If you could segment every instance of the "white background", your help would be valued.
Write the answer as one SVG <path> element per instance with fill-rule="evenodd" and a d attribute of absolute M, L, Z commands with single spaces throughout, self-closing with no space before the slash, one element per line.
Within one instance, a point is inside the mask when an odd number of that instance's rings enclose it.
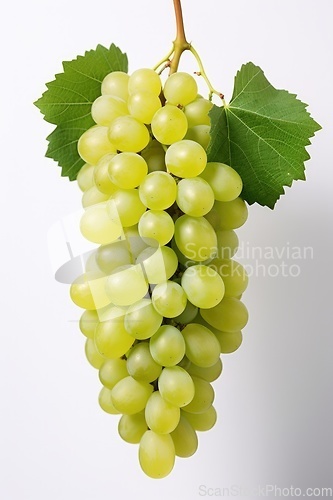
<path fill-rule="evenodd" d="M 102 412 L 96 403 L 99 387 L 97 375 L 84 358 L 84 340 L 76 324 L 80 311 L 69 301 L 68 288 L 53 279 L 46 242 L 49 226 L 80 207 L 80 196 L 77 186 L 61 177 L 57 165 L 44 157 L 47 136 L 52 130 L 32 104 L 45 89 L 44 84 L 61 71 L 61 60 L 69 60 L 100 43 L 107 46 L 113 41 L 129 54 L 130 70 L 154 65 L 168 50 L 175 33 L 171 0 L 98 0 L 85 4 L 81 1 L 20 0 L 6 4 L 2 25 L 1 132 L 1 253 L 1 394 L 0 499 L 9 500 L 79 500 L 146 498 L 193 500 L 213 491 L 207 488 L 249 488 L 267 484 L 282 487 L 332 487 L 333 406 L 332 401 L 332 199 L 332 138 L 332 2 L 328 0 L 183 1 L 188 38 L 200 53 L 212 82 L 230 98 L 234 75 L 242 63 L 251 60 L 263 68 L 268 79 L 278 88 L 287 88 L 309 104 L 312 115 L 323 127 L 309 149 L 312 159 L 307 162 L 307 182 L 297 182 L 278 203 L 275 211 L 252 205 L 248 222 L 238 236 L 251 247 L 313 246 L 314 258 L 300 261 L 301 273 L 298 278 L 254 276 L 244 299 L 251 313 L 243 345 L 237 353 L 224 357 L 225 373 L 215 385 L 219 422 L 212 431 L 199 435 L 200 447 L 194 458 L 178 460 L 171 476 L 158 482 L 144 477 L 137 462 L 137 447 L 123 443 L 117 434 L 117 419 Z M 196 71 L 196 64 L 186 56 L 185 70 Z M 259 498 L 253 492 L 247 498 Z"/>

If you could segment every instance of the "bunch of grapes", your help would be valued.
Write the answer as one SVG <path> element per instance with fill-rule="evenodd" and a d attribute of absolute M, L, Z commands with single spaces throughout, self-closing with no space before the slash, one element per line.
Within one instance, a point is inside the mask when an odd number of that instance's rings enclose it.
<path fill-rule="evenodd" d="M 126 442 L 139 444 L 139 461 L 144 472 L 150 477 L 160 478 L 170 474 L 176 457 L 190 457 L 198 447 L 197 431 L 207 431 L 214 426 L 217 416 L 213 405 L 214 395 L 212 384 L 222 373 L 221 353 L 234 352 L 242 342 L 242 329 L 247 324 L 248 312 L 240 299 L 249 282 L 245 270 L 233 257 L 239 247 L 235 230 L 247 220 L 247 206 L 239 196 L 242 190 L 242 180 L 236 171 L 225 164 L 207 161 L 206 151 L 209 141 L 211 102 L 199 95 L 196 81 L 191 75 L 181 72 L 172 74 L 163 85 L 160 76 L 151 69 L 139 69 L 130 76 L 122 72 L 109 73 L 102 82 L 101 95 L 92 103 L 91 114 L 96 125 L 83 133 L 78 144 L 78 151 L 85 164 L 78 174 L 77 182 L 83 192 L 82 203 L 85 210 L 81 220 L 81 231 L 84 237 L 99 246 L 86 259 L 85 272 L 71 285 L 71 299 L 84 310 L 80 320 L 80 329 L 86 337 L 86 356 L 91 365 L 99 370 L 99 378 L 103 386 L 99 396 L 100 407 L 108 414 L 121 415 L 118 426 L 119 434 Z"/>

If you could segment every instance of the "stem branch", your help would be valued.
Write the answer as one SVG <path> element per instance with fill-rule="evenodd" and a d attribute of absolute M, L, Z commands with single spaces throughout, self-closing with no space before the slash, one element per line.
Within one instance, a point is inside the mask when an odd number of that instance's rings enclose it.
<path fill-rule="evenodd" d="M 189 46 L 191 47 L 189 49 L 195 58 L 198 64 L 199 68 L 199 72 L 195 73 L 199 76 L 202 76 L 204 79 L 209 89 L 209 100 L 211 100 L 214 93 L 217 96 L 222 99 L 224 105 L 226 104 L 225 102 L 223 93 L 220 92 L 215 89 L 208 78 L 206 73 L 204 69 L 202 61 L 198 53 L 194 48 L 193 46 Z"/>
<path fill-rule="evenodd" d="M 166 56 L 160 61 L 157 63 L 153 69 L 155 70 L 153 71 L 157 71 L 160 66 L 164 65 L 169 65 L 170 62 L 170 58 L 174 52 L 174 46 L 173 46 Z"/>

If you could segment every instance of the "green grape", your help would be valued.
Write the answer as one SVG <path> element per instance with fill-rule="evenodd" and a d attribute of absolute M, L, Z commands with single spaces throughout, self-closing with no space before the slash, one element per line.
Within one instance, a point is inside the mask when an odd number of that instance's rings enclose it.
<path fill-rule="evenodd" d="M 115 71 L 110 73 L 103 79 L 101 87 L 101 91 L 102 95 L 110 95 L 115 96 L 122 99 L 126 101 L 128 97 L 128 87 L 129 75 L 124 72 L 119 71 Z"/>
<path fill-rule="evenodd" d="M 222 277 L 225 287 L 225 296 L 230 296 L 237 297 L 242 294 L 246 289 L 248 285 L 248 277 L 244 267 L 236 261 L 231 259 L 215 259 L 210 262 L 209 266 L 217 272 Z"/>
<path fill-rule="evenodd" d="M 221 353 L 225 354 L 227 353 L 231 353 L 237 350 L 240 346 L 242 342 L 242 331 L 230 332 L 224 332 L 212 326 L 208 323 L 202 318 L 201 314 L 198 314 L 195 318 L 194 322 L 201 324 L 206 327 L 213 332 L 216 337 L 220 343 Z"/>
<path fill-rule="evenodd" d="M 185 341 L 180 331 L 172 325 L 162 325 L 151 338 L 149 345 L 151 354 L 155 361 L 161 365 L 168 367 L 176 365 L 181 361 L 185 354 Z"/>
<path fill-rule="evenodd" d="M 211 407 L 215 397 L 214 390 L 210 383 L 202 378 L 191 375 L 194 383 L 195 389 L 195 394 L 191 402 L 187 405 L 182 408 L 183 411 L 191 413 L 202 413 L 206 411 Z"/>
<path fill-rule="evenodd" d="M 124 311 L 114 306 L 109 313 L 108 320 L 99 323 L 95 332 L 95 344 L 97 349 L 100 354 L 107 358 L 112 359 L 118 358 L 124 355 L 131 347 L 134 341 L 133 337 L 128 334 L 124 326 Z"/>
<path fill-rule="evenodd" d="M 148 129 L 144 124 L 133 117 L 128 115 L 129 116 L 121 116 L 113 120 L 108 129 L 108 137 L 117 150 L 129 152 L 138 152 L 144 149 L 149 144 L 150 136 Z"/>
<path fill-rule="evenodd" d="M 239 246 L 239 242 L 238 237 L 235 231 L 231 230 L 216 230 L 217 242 L 217 254 L 218 258 L 225 259 L 231 259 L 235 255 L 237 251 Z"/>
<path fill-rule="evenodd" d="M 220 217 L 216 209 L 216 204 L 217 202 L 215 201 L 214 205 L 211 211 L 209 212 L 204 216 L 206 220 L 210 223 L 216 232 L 219 230 L 220 224 Z"/>
<path fill-rule="evenodd" d="M 119 218 L 123 227 L 129 227 L 134 225 L 138 223 L 143 213 L 145 212 L 146 208 L 143 204 L 140 199 L 139 194 L 137 189 L 118 189 L 112 196 Z"/>
<path fill-rule="evenodd" d="M 201 217 L 208 213 L 212 208 L 214 204 L 214 193 L 208 182 L 207 182 L 199 177 L 194 177 L 196 178 L 183 179 L 178 183 L 177 196 L 176 200 L 179 208 L 186 214 L 195 217 Z"/>
<path fill-rule="evenodd" d="M 203 368 L 191 363 L 187 369 L 188 373 L 193 377 L 194 376 L 199 377 L 207 381 L 208 382 L 212 382 L 216 380 L 221 375 L 223 367 L 221 359 L 219 358 L 217 362 L 213 365 L 210 367 Z"/>
<path fill-rule="evenodd" d="M 109 301 L 106 294 L 103 291 L 104 282 L 100 274 L 94 273 L 84 273 L 73 282 L 70 288 L 70 295 L 73 302 L 78 306 L 84 309 L 95 310 L 99 308 L 108 305 Z"/>
<path fill-rule="evenodd" d="M 198 439 L 195 431 L 187 419 L 181 414 L 179 423 L 175 430 L 170 434 L 172 438 L 175 447 L 175 451 L 176 455 L 183 458 L 187 458 L 193 455 L 196 451 L 198 447 Z"/>
<path fill-rule="evenodd" d="M 89 252 L 87 252 L 81 256 L 81 258 L 84 264 L 84 268 L 86 273 L 94 273 L 102 278 L 103 276 L 104 278 L 104 274 L 99 267 L 97 263 L 96 258 L 97 250 L 93 250 Z"/>
<path fill-rule="evenodd" d="M 98 325 L 99 321 L 97 312 L 94 310 L 85 310 L 81 316 L 79 324 L 80 329 L 85 337 L 93 339 L 96 327 Z"/>
<path fill-rule="evenodd" d="M 168 434 L 174 430 L 177 426 L 179 422 L 180 416 L 180 411 L 179 407 L 171 404 L 163 399 L 159 391 L 154 391 L 151 395 L 147 403 L 145 410 L 145 417 L 148 427 L 153 431 L 159 434 Z"/>
<path fill-rule="evenodd" d="M 111 154 L 104 155 L 100 160 L 94 169 L 94 182 L 97 189 L 102 193 L 109 195 L 109 196 L 117 191 L 118 187 L 111 180 L 109 173 L 109 165 L 113 158 L 119 156 L 114 153 L 109 153 Z"/>
<path fill-rule="evenodd" d="M 242 226 L 246 221 L 248 216 L 248 212 L 247 207 L 244 201 L 240 198 L 236 198 L 235 200 L 229 202 L 225 202 L 215 201 L 214 208 L 217 214 L 218 220 L 218 229 L 229 230 L 238 228 Z"/>
<path fill-rule="evenodd" d="M 194 78 L 190 75 L 184 72 L 178 72 L 173 74 L 166 80 L 163 91 L 166 99 L 170 104 L 185 106 L 196 99 L 198 91 L 197 83 Z"/>
<path fill-rule="evenodd" d="M 167 151 L 165 157 L 166 167 L 171 173 L 177 177 L 186 178 L 191 178 L 200 175 L 206 167 L 207 157 L 205 150 L 200 144 L 190 140 L 180 140 L 170 146 Z"/>
<path fill-rule="evenodd" d="M 177 246 L 183 255 L 189 259 L 201 262 L 213 257 L 216 255 L 217 247 L 217 239 L 214 229 L 204 217 L 192 217 L 187 215 L 183 215 L 175 221 L 175 241 Z"/>
<path fill-rule="evenodd" d="M 175 460 L 175 449 L 173 441 L 170 435 L 168 434 L 161 435 L 156 433 L 149 429 L 143 436 L 140 442 L 139 449 L 139 460 L 142 469 L 146 475 L 152 478 L 164 478 L 172 471 Z"/>
<path fill-rule="evenodd" d="M 197 323 L 189 323 L 182 331 L 186 346 L 186 355 L 189 360 L 196 365 L 203 368 L 213 366 L 218 360 L 220 356 L 220 345 L 216 337 L 209 329 L 202 325 Z"/>
<path fill-rule="evenodd" d="M 162 144 L 169 145 L 181 140 L 185 135 L 188 129 L 187 120 L 182 110 L 175 106 L 167 104 L 155 113 L 152 120 L 151 125 L 153 136 Z"/>
<path fill-rule="evenodd" d="M 148 208 L 154 210 L 164 210 L 170 207 L 176 201 L 177 186 L 173 177 L 166 172 L 156 171 L 157 172 L 152 172 L 147 175 L 139 187 L 139 193 L 142 203 Z"/>
<path fill-rule="evenodd" d="M 148 166 L 148 172 L 162 171 L 166 171 L 165 160 L 165 152 L 162 145 L 157 141 L 154 138 L 148 145 L 141 153 L 142 157 L 144 158 Z"/>
<path fill-rule="evenodd" d="M 106 292 L 112 303 L 118 306 L 127 306 L 133 304 L 143 298 L 146 294 L 148 290 L 148 284 L 143 273 L 142 268 L 138 265 L 132 265 L 128 266 L 123 266 L 113 271 L 111 275 L 107 278 L 106 287 Z"/>
<path fill-rule="evenodd" d="M 92 297 L 95 305 L 94 309 L 98 310 L 98 314 L 100 314 L 100 310 L 103 310 L 103 308 L 107 308 L 110 304 L 110 300 L 106 291 L 106 287 L 107 277 L 99 271 L 98 273 L 94 272 L 89 272 L 85 273 L 89 276 L 89 281 L 88 281 Z"/>
<path fill-rule="evenodd" d="M 85 354 L 87 359 L 91 366 L 92 366 L 97 369 L 101 369 L 100 368 L 105 361 L 105 357 L 103 356 L 97 351 L 94 340 L 88 337 L 85 343 Z"/>
<path fill-rule="evenodd" d="M 81 158 L 86 162 L 92 165 L 96 165 L 101 158 L 105 155 L 109 153 L 116 153 L 117 149 L 116 145 L 112 144 L 109 139 L 108 132 L 108 128 L 96 125 L 95 125 L 83 133 L 80 137 L 78 143 L 78 152 Z"/>
<path fill-rule="evenodd" d="M 184 139 L 186 139 L 194 141 L 198 143 L 199 143 L 206 151 L 208 147 L 210 142 L 210 131 L 211 127 L 208 125 L 197 125 L 193 127 L 189 127 L 185 136 Z"/>
<path fill-rule="evenodd" d="M 178 323 L 179 324 L 184 324 L 191 323 L 197 315 L 199 309 L 195 306 L 188 300 L 186 304 L 186 306 L 183 312 L 178 316 L 174 318 L 174 321 Z"/>
<path fill-rule="evenodd" d="M 105 277 L 104 273 L 101 270 L 98 265 L 96 260 L 96 256 L 97 250 L 93 250 L 88 252 L 87 252 L 82 255 L 81 258 L 83 260 L 85 272 L 91 274 L 89 273 L 94 273 L 99 276 L 99 280 Z"/>
<path fill-rule="evenodd" d="M 201 97 L 196 99 L 190 103 L 185 107 L 184 112 L 188 122 L 188 126 L 192 127 L 200 125 L 206 125 L 210 126 L 210 122 L 209 111 L 213 108 L 213 103 L 210 101 Z"/>
<path fill-rule="evenodd" d="M 141 265 L 144 270 L 145 276 L 150 284 L 159 284 L 171 278 L 172 275 L 176 272 L 178 265 L 178 260 L 176 254 L 170 247 L 163 246 L 158 248 L 149 247 L 141 252 L 137 259 L 137 263 Z"/>
<path fill-rule="evenodd" d="M 217 414 L 213 405 L 208 410 L 204 412 L 199 414 L 189 413 L 181 413 L 185 418 L 191 425 L 196 431 L 207 431 L 211 429 L 215 424 L 217 420 Z"/>
<path fill-rule="evenodd" d="M 174 223 L 172 217 L 166 212 L 162 210 L 147 210 L 141 217 L 138 226 L 139 233 L 146 243 L 152 246 L 166 245 L 170 241 L 174 234 Z"/>
<path fill-rule="evenodd" d="M 154 70 L 147 68 L 143 68 L 137 70 L 133 72 L 129 79 L 128 86 L 129 93 L 132 94 L 142 91 L 148 91 L 158 96 L 161 91 L 161 81 L 159 76 Z"/>
<path fill-rule="evenodd" d="M 94 166 L 87 163 L 82 166 L 77 175 L 77 182 L 80 189 L 83 192 L 87 191 L 90 188 L 94 186 L 94 181 L 93 177 L 94 171 Z"/>
<path fill-rule="evenodd" d="M 242 330 L 248 322 L 248 313 L 244 304 L 239 300 L 233 297 L 225 297 L 218 305 L 213 308 L 199 311 L 204 320 L 215 328 L 227 332 L 236 332 Z"/>
<path fill-rule="evenodd" d="M 152 302 L 156 310 L 163 316 L 167 318 L 173 318 L 183 313 L 186 307 L 187 302 L 187 298 L 185 293 L 183 289 L 179 284 L 172 281 L 167 280 L 166 282 L 156 285 L 152 293 Z"/>
<path fill-rule="evenodd" d="M 178 366 L 170 366 L 163 369 L 158 381 L 158 385 L 161 396 L 167 401 L 175 406 L 182 407 L 190 403 L 194 396 L 194 384 L 190 375 L 182 368 Z"/>
<path fill-rule="evenodd" d="M 147 248 L 147 245 L 144 241 L 140 236 L 138 230 L 138 225 L 133 225 L 128 227 L 124 228 L 124 237 L 130 253 L 133 260 L 137 259 L 141 252 Z"/>
<path fill-rule="evenodd" d="M 125 441 L 131 444 L 139 444 L 141 439 L 144 434 L 148 429 L 143 412 L 131 415 L 122 415 L 119 421 L 118 426 L 118 432 L 121 438 Z"/>
<path fill-rule="evenodd" d="M 96 261 L 99 267 L 102 271 L 108 275 L 118 268 L 124 266 L 132 264 L 132 256 L 126 240 L 119 240 L 107 245 L 103 245 L 98 248 L 96 254 Z"/>
<path fill-rule="evenodd" d="M 236 199 L 241 193 L 243 186 L 242 180 L 238 173 L 231 167 L 222 163 L 216 162 L 209 162 L 201 175 L 209 184 L 213 189 L 216 201 L 229 202 Z"/>
<path fill-rule="evenodd" d="M 109 126 L 112 121 L 116 118 L 120 116 L 129 115 L 127 104 L 124 100 L 116 96 L 108 95 L 102 95 L 97 98 L 93 103 L 91 109 L 91 113 L 92 117 L 96 124 L 103 126 Z"/>
<path fill-rule="evenodd" d="M 239 348 L 242 343 L 242 339 L 243 339 L 241 331 L 231 332 L 225 332 L 214 329 L 214 333 L 218 340 L 220 344 L 221 349 L 221 353 L 226 354 L 235 352 Z"/>
<path fill-rule="evenodd" d="M 84 309 L 92 310 L 96 309 L 94 300 L 92 296 L 89 284 L 89 278 L 85 275 L 81 275 L 73 282 L 70 288 L 70 296 L 72 301 L 78 306 Z"/>
<path fill-rule="evenodd" d="M 148 167 L 144 159 L 139 154 L 128 152 L 121 153 L 114 156 L 109 163 L 108 168 L 108 174 L 111 181 L 114 184 L 119 188 L 126 189 L 132 189 L 140 185 L 148 173 Z"/>
<path fill-rule="evenodd" d="M 127 311 L 125 317 L 125 327 L 128 333 L 133 337 L 137 339 L 142 340 L 149 338 L 156 332 L 162 323 L 163 317 L 157 312 L 153 306 L 151 299 L 145 298 L 133 304 Z"/>
<path fill-rule="evenodd" d="M 158 96 L 155 94 L 146 90 L 141 90 L 141 91 L 131 94 L 128 101 L 128 107 L 130 114 L 140 121 L 146 124 L 150 124 L 152 120 L 154 115 L 161 107 L 161 102 Z"/>
<path fill-rule="evenodd" d="M 202 308 L 211 308 L 218 304 L 223 298 L 225 289 L 223 281 L 221 277 L 213 268 L 203 265 L 194 265 L 185 270 L 181 280 L 181 284 L 189 300 L 196 306 Z"/>
<path fill-rule="evenodd" d="M 111 397 L 112 403 L 117 410 L 124 414 L 128 414 L 129 415 L 137 413 L 144 409 L 150 396 L 153 391 L 153 386 L 147 383 L 136 380 L 133 377 L 129 376 L 120 380 L 113 388 L 111 392 Z"/>
<path fill-rule="evenodd" d="M 87 208 L 94 205 L 108 201 L 108 200 L 110 196 L 101 192 L 94 186 L 92 186 L 92 187 L 88 189 L 83 193 L 82 200 L 82 204 L 83 208 Z"/>
<path fill-rule="evenodd" d="M 127 368 L 128 372 L 134 379 L 145 382 L 152 382 L 158 378 L 161 373 L 162 369 L 161 365 L 155 362 L 155 361 L 151 355 L 148 342 L 140 342 L 131 348 L 127 357 Z"/>
<path fill-rule="evenodd" d="M 182 267 L 187 268 L 189 267 L 197 264 L 197 261 L 192 260 L 186 257 L 178 248 L 174 239 L 172 239 L 171 243 L 171 247 L 175 252 L 177 256 L 179 263 Z M 204 263 L 209 262 L 213 259 L 208 259 L 207 261 L 203 261 Z"/>
<path fill-rule="evenodd" d="M 129 374 L 127 370 L 126 360 L 119 358 L 115 358 L 113 359 L 109 359 L 105 360 L 99 370 L 99 378 L 103 386 L 111 390 L 120 380 L 128 376 Z"/>
<path fill-rule="evenodd" d="M 96 261 L 96 254 L 97 252 L 98 251 L 94 250 L 83 255 L 84 259 L 85 272 L 88 273 L 94 273 L 102 278 L 103 274 Z"/>
<path fill-rule="evenodd" d="M 116 415 L 120 413 L 114 406 L 111 399 L 111 392 L 108 388 L 104 387 L 103 387 L 100 392 L 99 397 L 99 403 L 101 408 L 107 413 L 111 414 Z"/>
<path fill-rule="evenodd" d="M 122 232 L 122 227 L 116 213 L 114 215 L 110 209 L 113 207 L 108 204 L 111 202 L 105 202 L 94 205 L 87 208 L 81 219 L 80 225 L 81 233 L 86 239 L 95 243 L 102 244 L 110 243 L 118 239 Z"/>

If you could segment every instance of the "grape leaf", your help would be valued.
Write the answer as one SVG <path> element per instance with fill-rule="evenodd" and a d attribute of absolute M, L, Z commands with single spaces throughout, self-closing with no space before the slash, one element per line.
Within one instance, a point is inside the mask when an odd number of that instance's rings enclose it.
<path fill-rule="evenodd" d="M 68 176 L 70 180 L 75 180 L 78 172 L 84 163 L 77 153 L 77 142 L 82 133 L 94 124 L 90 114 L 92 102 L 100 95 L 101 82 L 108 73 L 115 71 L 122 71 L 127 72 L 128 66 L 127 57 L 119 48 L 112 44 L 109 49 L 99 44 L 95 50 L 87 51 L 84 56 L 78 56 L 75 60 L 63 62 L 63 73 L 57 74 L 54 81 L 47 83 L 47 89 L 42 96 L 34 103 L 44 115 L 45 120 L 57 126 L 47 139 L 49 143 L 46 156 L 55 159 L 62 168 L 62 176 Z"/>
<path fill-rule="evenodd" d="M 310 144 L 309 138 L 322 127 L 311 118 L 306 109 L 307 105 L 298 100 L 295 95 L 283 90 L 277 90 L 269 83 L 260 67 L 250 62 L 241 67 L 236 75 L 233 94 L 230 104 L 220 107 L 214 106 L 210 113 L 212 125 L 211 130 L 211 140 L 208 150 L 208 160 L 225 163 L 236 169 L 242 178 L 244 186 L 241 196 L 250 204 L 255 202 L 273 208 L 276 202 L 284 192 L 284 186 L 291 186 L 293 180 L 305 180 L 304 163 L 309 157 L 305 147 Z"/>

